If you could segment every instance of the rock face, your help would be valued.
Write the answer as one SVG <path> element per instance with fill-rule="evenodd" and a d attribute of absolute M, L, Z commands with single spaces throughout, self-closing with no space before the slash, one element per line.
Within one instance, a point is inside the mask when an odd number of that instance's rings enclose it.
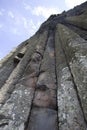
<path fill-rule="evenodd" d="M 0 62 L 0 130 L 87 130 L 87 2 L 86 2 L 79 6 L 78 6 L 73 9 L 66 12 L 65 11 L 61 14 L 55 15 L 50 16 L 50 18 L 42 24 L 40 28 L 34 36 L 27 40 L 22 43 L 16 48 Z"/>

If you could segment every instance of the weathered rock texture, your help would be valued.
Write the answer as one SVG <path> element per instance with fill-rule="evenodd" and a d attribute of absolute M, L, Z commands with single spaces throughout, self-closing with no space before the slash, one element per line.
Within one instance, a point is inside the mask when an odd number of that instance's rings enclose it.
<path fill-rule="evenodd" d="M 0 62 L 0 130 L 87 130 L 87 40 L 87 1 L 81 5 L 76 7 L 73 9 L 66 12 L 65 11 L 61 14 L 55 15 L 50 16 L 50 18 L 42 24 L 40 28 L 35 35 L 21 44 L 16 48 Z"/>

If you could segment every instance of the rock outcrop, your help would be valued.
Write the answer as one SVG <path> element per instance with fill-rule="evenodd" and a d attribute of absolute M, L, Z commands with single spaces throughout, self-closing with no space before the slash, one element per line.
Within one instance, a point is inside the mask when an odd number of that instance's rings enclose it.
<path fill-rule="evenodd" d="M 52 15 L 48 20 L 44 22 L 34 36 L 27 40 L 22 43 L 16 48 L 0 62 L 0 130 L 87 130 L 87 1 L 81 5 L 76 7 L 73 9 L 63 13 L 56 15 Z"/>

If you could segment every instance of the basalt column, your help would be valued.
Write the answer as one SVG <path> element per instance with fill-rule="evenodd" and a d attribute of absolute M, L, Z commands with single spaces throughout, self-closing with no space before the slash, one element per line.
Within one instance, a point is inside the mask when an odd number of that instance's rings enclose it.
<path fill-rule="evenodd" d="M 76 90 L 75 89 L 75 85 L 72 78 L 71 72 L 67 63 L 67 60 L 64 53 L 62 46 L 61 40 L 59 35 L 59 31 L 60 31 L 57 25 L 55 39 L 56 56 L 56 65 L 57 81 L 58 85 L 57 94 L 58 110 L 58 116 L 59 122 L 58 127 L 59 125 L 59 130 L 84 130 L 86 129 L 86 125 L 83 115 L 81 107 L 79 103 L 79 102 Z"/>
<path fill-rule="evenodd" d="M 16 68 L 13 71 L 8 79 L 8 82 L 2 87 L 0 95 L 2 97 L 0 101 L 1 101 L 0 108 L 0 130 L 24 130 L 24 129 L 26 126 L 28 118 L 30 114 L 33 99 L 36 85 L 38 74 L 39 76 L 39 69 L 43 56 L 44 50 L 45 48 L 48 35 L 48 31 L 44 31 L 42 34 L 38 34 L 31 38 L 29 43 L 28 46 L 27 51 L 25 54 L 25 55 L 18 64 Z M 24 69 L 24 73 L 23 71 Z M 9 82 L 10 81 L 12 82 Z"/>
<path fill-rule="evenodd" d="M 46 50 L 45 50 L 43 59 L 41 63 L 40 72 L 40 74 L 37 81 L 36 85 L 36 89 L 34 98 L 32 108 L 29 122 L 28 127 L 26 130 L 58 130 L 58 126 L 57 128 L 58 123 L 56 122 L 58 122 L 57 117 L 57 110 L 56 95 L 56 91 L 57 87 L 56 84 L 55 67 L 55 62 L 54 45 L 54 35 L 53 31 L 50 31 L 49 37 L 47 43 Z"/>

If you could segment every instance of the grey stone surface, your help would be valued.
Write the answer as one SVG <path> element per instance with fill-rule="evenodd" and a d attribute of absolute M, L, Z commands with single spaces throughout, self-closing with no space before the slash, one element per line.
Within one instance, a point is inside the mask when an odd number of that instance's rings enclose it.
<path fill-rule="evenodd" d="M 42 36 L 41 34 L 38 39 L 38 35 L 33 36 L 30 40 L 29 43 L 27 50 L 24 56 L 17 66 L 13 71 L 4 85 L 1 89 L 0 92 L 0 103 L 4 103 L 5 101 L 9 96 L 8 92 L 11 88 L 13 90 L 14 89 L 14 85 L 16 84 L 23 74 L 27 65 L 31 58 L 31 55 L 34 53 L 36 45 L 38 44 L 38 40 L 40 43 L 42 39 L 43 40 L 44 37 L 44 43 L 47 37 L 47 31 L 45 31 Z"/>
<path fill-rule="evenodd" d="M 8 97 L 8 92 L 10 89 L 14 89 L 14 86 L 18 81 L 21 77 L 25 69 L 25 68 L 27 65 L 29 61 L 34 50 L 35 44 L 38 42 L 33 42 L 33 44 L 31 45 L 30 43 L 27 49 L 27 52 L 26 53 L 23 58 L 17 66 L 10 75 L 8 79 L 7 81 L 6 79 L 6 82 L 2 88 L 1 87 L 0 94 L 0 103 L 4 103 L 5 101 Z M 33 36 L 33 41 L 38 37 L 36 35 L 34 38 Z M 28 50 L 30 47 L 30 51 L 28 51 Z M 29 41 L 32 42 L 32 39 Z"/>
<path fill-rule="evenodd" d="M 43 108 L 34 108 L 31 114 L 31 116 L 28 128 L 27 130 L 58 130 L 57 123 L 57 115 L 55 110 L 53 110 L 45 108 L 41 109 Z"/>
<path fill-rule="evenodd" d="M 58 105 L 58 110 L 59 126 L 59 130 L 86 130 L 86 124 L 84 120 L 83 115 L 80 104 L 79 103 L 77 95 L 74 84 L 73 83 L 71 73 L 67 65 L 64 53 L 62 49 L 61 43 L 59 39 L 59 35 L 57 30 L 56 32 L 55 40 L 56 56 L 56 66 L 57 78 L 58 86 L 57 97 L 58 103 L 57 101 Z"/>
<path fill-rule="evenodd" d="M 34 106 L 41 107 L 49 108 L 53 109 L 57 109 L 56 98 L 56 91 L 55 90 L 47 89 L 45 90 L 36 90 L 34 99 L 33 104 Z M 44 87 L 43 86 L 43 88 L 44 88 Z"/>
<path fill-rule="evenodd" d="M 8 57 L 5 58 L 9 59 L 5 61 L 4 60 L 5 64 L 1 62 L 4 62 L 2 61 L 1 61 L 0 74 L 0 89 L 2 87 L 5 82 L 8 78 L 10 74 L 14 69 L 16 66 L 14 63 L 13 56 L 14 58 L 15 52 L 17 50 L 15 50 L 11 52 Z"/>
<path fill-rule="evenodd" d="M 69 11 L 64 11 L 60 14 L 56 15 L 51 15 L 48 20 L 43 23 L 38 31 L 34 36 L 20 44 L 20 45 L 0 62 L 0 130 L 86 130 L 87 128 L 87 69 L 87 41 L 83 40 L 87 39 L 87 35 L 86 24 L 84 24 L 84 29 L 82 24 L 86 22 L 87 14 L 87 2 L 86 2 L 80 6 L 78 6 L 73 9 Z M 82 25 L 78 26 L 72 22 L 72 26 L 69 20 L 65 19 L 68 17 L 75 22 Z M 84 18 L 80 21 L 75 21 L 80 18 Z M 65 25 L 58 25 L 56 24 L 61 23 Z M 71 30 L 67 28 L 68 26 Z M 76 31 L 74 32 L 70 30 Z"/>
<path fill-rule="evenodd" d="M 13 129 L 13 130 L 17 129 L 18 130 L 22 129 L 25 130 L 21 127 L 25 127 L 23 126 L 24 124 L 27 120 L 31 107 L 31 105 L 33 97 L 34 90 L 33 88 L 27 87 L 21 84 L 17 84 L 16 87 L 16 88 L 11 95 L 11 96 L 6 102 L 3 106 L 0 111 L 0 118 L 1 116 L 0 123 L 0 127 L 1 125 L 0 129 L 5 130 L 9 130 Z"/>
<path fill-rule="evenodd" d="M 55 73 L 55 61 L 54 46 L 54 36 L 53 32 L 50 32 L 49 37 L 47 43 L 46 49 L 44 55 L 41 65 L 41 67 L 40 72 L 41 72 L 38 78 L 37 84 L 37 88 L 39 86 L 45 86 L 50 89 L 56 89 L 56 83 L 55 85 L 56 81 L 55 76 L 56 78 Z"/>
<path fill-rule="evenodd" d="M 54 45 L 53 32 L 50 32 L 49 35 L 47 42 L 47 44 L 44 54 L 42 62 L 41 61 L 40 73 L 37 81 L 35 95 L 33 101 L 33 106 L 31 112 L 31 114 L 28 127 L 27 130 L 44 130 L 42 129 L 49 130 L 56 130 L 58 129 L 57 124 L 57 113 L 56 109 L 57 111 L 56 94 L 56 87 L 55 80 L 56 82 L 55 76 L 56 78 L 55 73 L 55 66 L 54 49 Z"/>
<path fill-rule="evenodd" d="M 54 73 L 55 71 L 55 64 L 54 51 L 54 37 L 53 32 L 50 32 L 49 37 L 47 43 L 46 52 L 45 50 L 43 61 L 42 62 L 41 71 L 46 71 L 50 73 Z M 52 76 L 52 75 L 51 74 L 51 76 Z M 53 74 L 53 76 L 54 76 L 54 75 Z"/>
<path fill-rule="evenodd" d="M 36 45 L 37 41 L 34 42 L 36 43 L 32 44 L 32 48 L 31 51 L 28 52 L 28 49 L 27 51 L 25 55 L 26 55 L 25 59 L 19 63 L 18 65 L 24 69 L 25 70 L 24 73 L 22 73 L 23 71 L 24 70 L 20 70 L 22 68 L 19 68 L 18 72 L 12 73 L 13 74 L 9 76 L 11 77 L 9 78 L 11 82 L 14 86 L 14 90 L 11 85 L 12 88 L 8 88 L 8 90 L 2 89 L 6 92 L 6 96 L 5 94 L 6 97 L 8 92 L 9 99 L 1 106 L 0 115 L 1 119 L 0 120 L 0 129 L 5 130 L 23 130 L 25 129 L 25 125 L 28 119 L 30 112 L 33 98 L 36 85 L 37 77 L 35 73 L 37 72 L 37 68 L 34 68 L 34 72 L 31 72 L 30 74 L 30 63 L 32 67 L 36 63 L 39 69 L 41 62 L 42 59 L 39 54 L 40 52 L 40 50 L 37 51 L 39 51 L 36 55 L 37 47 L 35 49 L 34 46 Z M 42 44 L 41 41 L 42 39 L 43 43 L 42 49 L 44 53 L 44 47 L 46 46 L 47 32 L 47 31 L 40 35 L 38 41 L 39 45 Z M 31 60 L 28 64 L 26 68 L 23 67 L 25 66 L 24 64 L 31 58 Z M 15 79 L 19 81 L 18 82 L 16 85 L 14 83 Z M 21 79 L 18 80 L 19 76 L 21 73 Z M 32 54 L 33 53 L 31 57 L 30 57 L 29 58 L 31 52 L 32 50 Z M 23 64 L 23 62 L 25 60 L 27 61 Z M 36 40 L 33 37 L 33 39 L 32 41 Z M 39 74 L 39 70 L 38 68 L 38 72 Z M 9 84 L 11 83 L 9 82 L 8 82 Z M 43 40 L 44 37 L 44 42 Z M 17 67 L 16 69 L 18 69 Z M 1 94 L 3 94 L 2 92 Z M 32 62 L 33 61 L 35 62 Z"/>
<path fill-rule="evenodd" d="M 59 32 L 62 43 L 63 48 L 65 52 L 67 60 L 71 70 L 72 76 L 73 74 L 74 81 L 77 87 L 78 92 L 82 106 L 83 110 L 86 120 L 87 120 L 87 41 L 86 41 L 83 39 L 78 35 L 71 30 L 70 30 L 66 27 L 62 25 L 59 25 Z M 62 38 L 61 36 L 62 34 Z"/>
<path fill-rule="evenodd" d="M 42 72 L 39 76 L 37 83 L 37 88 L 40 88 L 40 90 L 43 86 L 48 88 L 51 89 L 56 90 L 56 87 L 55 82 L 56 82 L 54 78 L 56 77 L 54 77 L 55 75 L 52 75 L 52 73 L 47 71 L 46 72 Z M 55 71 L 54 73 L 55 74 Z"/>
<path fill-rule="evenodd" d="M 14 48 L 9 54 L 0 61 L 0 88 L 3 86 L 10 75 L 11 73 L 17 65 L 17 64 L 14 63 L 14 58 L 18 53 L 19 52 L 22 50 L 23 52 L 23 48 L 27 47 L 27 45 L 25 45 L 26 41 L 22 43 L 18 46 L 19 47 Z"/>
<path fill-rule="evenodd" d="M 38 74 L 39 76 L 40 71 L 39 73 L 40 64 L 41 66 L 41 61 L 43 57 L 45 48 L 46 47 L 46 43 L 48 36 L 47 38 L 48 34 L 48 31 L 44 31 L 46 32 L 42 32 L 44 33 L 40 35 L 39 34 L 38 41 L 37 40 L 38 44 L 36 46 L 34 53 L 31 58 L 31 60 L 28 66 L 25 71 L 25 73 L 29 75 L 33 73 L 33 74 L 37 76 Z"/>

